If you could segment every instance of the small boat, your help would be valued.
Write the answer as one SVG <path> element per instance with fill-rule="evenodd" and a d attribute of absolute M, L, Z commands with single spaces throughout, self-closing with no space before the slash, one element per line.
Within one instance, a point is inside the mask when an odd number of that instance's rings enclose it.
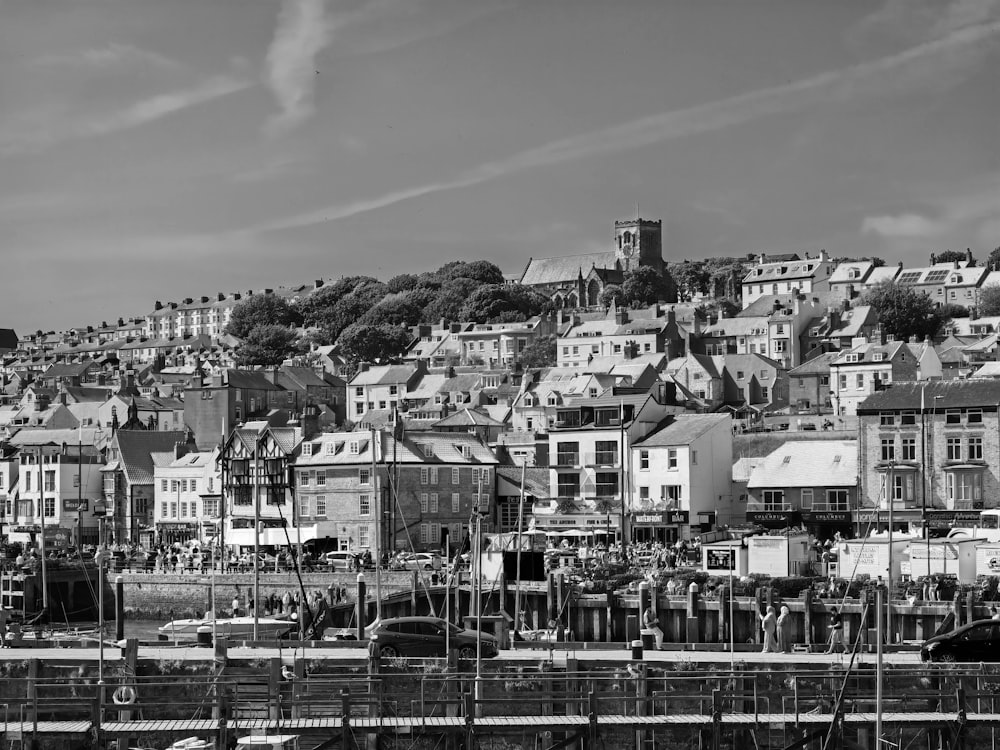
<path fill-rule="evenodd" d="M 251 616 L 238 616 L 240 617 L 222 618 L 202 624 L 196 631 L 196 637 L 206 634 L 233 640 L 250 640 L 254 638 L 255 617 Z M 297 620 L 280 617 L 261 617 L 256 619 L 257 635 L 257 640 L 274 640 L 285 636 L 297 626 Z"/>
<path fill-rule="evenodd" d="M 159 640 L 197 640 L 200 634 L 215 634 L 220 638 L 248 640 L 253 638 L 255 617 L 251 616 L 242 616 L 216 619 L 210 611 L 204 618 L 189 618 L 173 620 L 158 628 Z M 257 620 L 259 640 L 268 640 L 282 637 L 291 631 L 298 623 L 294 620 L 282 617 L 262 617 Z"/>

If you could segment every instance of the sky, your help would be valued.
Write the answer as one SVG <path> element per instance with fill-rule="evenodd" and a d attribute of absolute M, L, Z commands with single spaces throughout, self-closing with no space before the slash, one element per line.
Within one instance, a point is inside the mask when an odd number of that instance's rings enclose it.
<path fill-rule="evenodd" d="M 435 268 L 451 260 L 489 259 L 516 277 L 530 259 L 610 249 L 615 220 L 636 216 L 663 220 L 663 255 L 669 261 L 764 252 L 871 256 L 922 266 L 933 251 L 970 248 L 979 260 L 1000 244 L 1000 0 L 0 0 L 0 328 L 56 330 L 147 314 L 155 302 L 364 274 L 381 278 Z"/>

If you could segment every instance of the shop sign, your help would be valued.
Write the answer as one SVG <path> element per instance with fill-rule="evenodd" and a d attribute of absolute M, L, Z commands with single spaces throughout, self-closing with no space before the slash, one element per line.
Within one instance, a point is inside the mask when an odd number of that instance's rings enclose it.
<path fill-rule="evenodd" d="M 667 524 L 665 513 L 638 513 L 633 516 L 633 524 L 639 526 L 659 526 Z"/>
<path fill-rule="evenodd" d="M 680 525 L 689 523 L 689 511 L 671 511 L 667 513 L 667 524 Z"/>
<path fill-rule="evenodd" d="M 175 522 L 161 522 L 156 525 L 160 531 L 189 531 L 197 528 L 197 523 Z"/>
<path fill-rule="evenodd" d="M 828 523 L 843 524 L 850 523 L 851 519 L 851 515 L 850 511 L 813 511 L 811 512 L 803 512 L 803 520 L 807 522 L 816 523 Z"/>
<path fill-rule="evenodd" d="M 15 533 L 37 533 L 41 530 L 39 525 L 19 525 L 11 527 L 11 531 Z"/>
<path fill-rule="evenodd" d="M 60 527 L 47 527 L 44 534 L 45 544 L 47 549 L 57 548 L 60 549 L 65 549 L 70 546 L 71 536 L 70 530 Z"/>
<path fill-rule="evenodd" d="M 978 526 L 981 522 L 981 515 L 980 511 L 974 510 L 957 510 L 953 511 L 928 511 L 928 524 L 934 528 L 941 529 L 945 529 L 955 526 Z"/>
<path fill-rule="evenodd" d="M 754 523 L 767 524 L 772 524 L 776 523 L 783 524 L 790 524 L 792 513 L 788 512 L 762 511 L 747 511 L 747 520 Z"/>
<path fill-rule="evenodd" d="M 64 511 L 72 512 L 89 511 L 89 499 L 71 498 L 63 498 L 62 505 Z"/>
<path fill-rule="evenodd" d="M 735 550 L 731 549 L 718 549 L 706 548 L 705 552 L 706 558 L 706 570 L 725 570 L 727 571 L 735 569 Z"/>

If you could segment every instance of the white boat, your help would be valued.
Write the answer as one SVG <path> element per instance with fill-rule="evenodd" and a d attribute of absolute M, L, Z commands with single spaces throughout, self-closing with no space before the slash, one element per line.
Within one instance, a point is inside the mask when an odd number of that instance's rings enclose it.
<path fill-rule="evenodd" d="M 256 624 L 257 640 L 271 640 L 280 638 L 286 635 L 298 625 L 296 620 L 278 617 L 263 617 L 241 616 L 239 617 L 221 618 L 213 622 L 209 621 L 197 628 L 196 636 L 207 634 L 220 638 L 236 640 L 254 640 L 254 632 Z"/>
<path fill-rule="evenodd" d="M 254 616 L 243 616 L 215 619 L 210 611 L 205 618 L 189 618 L 173 620 L 157 628 L 160 640 L 196 640 L 200 633 L 216 634 L 219 638 L 242 639 L 253 639 Z M 266 617 L 258 619 L 258 636 L 262 641 L 284 636 L 296 626 L 296 621 L 280 617 Z"/>

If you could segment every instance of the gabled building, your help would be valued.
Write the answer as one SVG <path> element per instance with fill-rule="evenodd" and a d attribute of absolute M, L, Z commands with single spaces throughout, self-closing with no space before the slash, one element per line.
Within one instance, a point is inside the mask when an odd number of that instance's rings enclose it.
<path fill-rule="evenodd" d="M 151 454 L 154 475 L 153 522 L 156 543 L 169 545 L 196 540 L 210 542 L 217 539 L 221 520 L 221 499 L 222 495 L 219 450 L 186 452 L 190 445 L 176 445 L 174 450 Z"/>
<path fill-rule="evenodd" d="M 829 290 L 835 298 L 849 303 L 863 292 L 869 279 L 876 267 L 874 262 L 869 260 L 862 260 L 858 261 L 844 261 L 837 264 L 829 279 Z"/>
<path fill-rule="evenodd" d="M 359 372 L 347 384 L 348 419 L 357 423 L 371 410 L 385 410 L 392 411 L 397 408 L 411 390 L 415 388 L 427 372 L 426 363 L 420 361 L 410 364 L 369 366 L 362 364 Z"/>
<path fill-rule="evenodd" d="M 820 414 L 832 412 L 831 365 L 841 354 L 837 351 L 821 353 L 788 372 L 789 388 L 789 404 L 794 412 Z"/>
<path fill-rule="evenodd" d="M 850 350 L 844 351 L 831 362 L 831 399 L 834 413 L 839 416 L 853 415 L 863 400 L 892 383 L 907 381 L 938 379 L 942 376 L 941 362 L 931 342 L 911 343 L 883 339 L 880 335 L 876 341 L 855 340 Z"/>
<path fill-rule="evenodd" d="M 809 295 L 816 292 L 829 292 L 829 279 L 833 272 L 835 265 L 829 259 L 825 250 L 821 250 L 817 257 L 811 258 L 807 254 L 805 259 L 800 259 L 798 255 L 770 256 L 762 253 L 758 259 L 758 263 L 749 270 L 742 282 L 742 303 L 745 308 L 761 297 L 767 295 L 802 293 Z"/>
<path fill-rule="evenodd" d="M 806 441 L 787 441 L 770 453 L 753 470 L 748 483 L 747 521 L 768 528 L 786 528 L 804 525 L 817 539 L 832 539 L 837 532 L 850 537 L 858 506 L 858 442 L 852 440 L 842 441 L 810 440 Z"/>
<path fill-rule="evenodd" d="M 731 492 L 731 472 L 733 452 L 732 418 L 727 414 L 681 415 L 632 444 L 631 469 L 633 479 L 630 491 L 630 514 L 633 537 L 640 540 L 670 543 L 697 535 L 703 528 L 734 523 L 734 510 Z"/>
<path fill-rule="evenodd" d="M 265 418 L 272 408 L 285 408 L 287 401 L 287 394 L 258 371 L 228 369 L 198 385 L 193 385 L 184 389 L 184 425 L 194 433 L 199 450 L 207 450 L 217 445 L 222 435 L 231 433 L 233 426 L 245 421 Z"/>
<path fill-rule="evenodd" d="M 469 519 L 477 509 L 488 515 L 484 527 L 492 530 L 495 519 L 496 458 L 483 442 L 471 434 L 428 432 L 398 434 L 382 430 L 367 432 L 321 433 L 304 442 L 295 466 L 297 500 L 300 518 L 315 525 L 315 533 L 323 548 L 375 552 L 376 547 L 387 553 L 395 550 L 418 551 L 442 550 L 450 556 L 467 537 Z"/>

